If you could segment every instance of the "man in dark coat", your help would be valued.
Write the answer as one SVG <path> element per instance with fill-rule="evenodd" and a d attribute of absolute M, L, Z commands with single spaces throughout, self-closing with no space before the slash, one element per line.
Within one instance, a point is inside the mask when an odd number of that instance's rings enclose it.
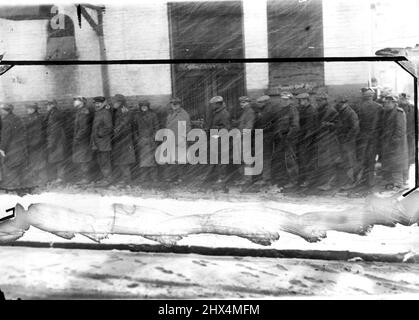
<path fill-rule="evenodd" d="M 131 184 L 131 167 L 135 162 L 135 154 L 133 128 L 133 117 L 132 113 L 128 108 L 126 104 L 126 100 L 124 96 L 120 94 L 115 94 L 113 101 L 114 115 L 113 120 L 114 126 L 113 130 L 112 153 L 112 161 L 117 170 L 119 176 L 118 179 L 121 184 Z"/>
<path fill-rule="evenodd" d="M 273 109 L 270 97 L 267 95 L 263 95 L 256 100 L 255 115 L 255 120 L 254 129 L 263 129 L 263 170 L 259 180 L 255 183 L 258 185 L 267 185 L 271 184 L 272 180 L 272 165 L 274 145 L 274 139 L 277 122 L 277 113 Z"/>
<path fill-rule="evenodd" d="M 300 129 L 297 140 L 297 154 L 299 173 L 299 185 L 302 187 L 307 187 L 313 183 L 313 175 L 315 171 L 315 156 L 316 152 L 315 135 L 317 127 L 317 113 L 315 108 L 310 102 L 310 97 L 308 93 L 302 93 L 296 96 L 298 103 L 298 108 Z"/>
<path fill-rule="evenodd" d="M 65 164 L 64 164 L 66 153 L 67 142 L 64 125 L 65 120 L 61 111 L 58 107 L 56 101 L 52 100 L 47 102 L 46 134 L 47 144 L 47 161 L 51 176 L 55 183 L 62 183 L 65 179 Z"/>
<path fill-rule="evenodd" d="M 43 117 L 38 113 L 38 104 L 30 104 L 25 106 L 26 108 L 27 116 L 24 120 L 24 122 L 26 133 L 26 139 L 28 158 L 25 174 L 24 185 L 30 188 L 45 184 L 47 180 L 46 167 L 46 144 L 44 126 L 43 127 L 44 122 Z"/>
<path fill-rule="evenodd" d="M 401 93 L 399 97 L 399 101 L 398 106 L 404 110 L 406 117 L 407 137 L 408 143 L 409 165 L 415 164 L 415 124 L 414 105 L 410 103 L 406 94 L 407 93 Z"/>
<path fill-rule="evenodd" d="M 391 190 L 398 190 L 404 187 L 406 180 L 405 172 L 407 171 L 408 161 L 407 139 L 406 128 L 406 116 L 404 110 L 397 106 L 397 102 L 395 96 L 389 95 L 384 100 L 383 125 L 383 129 L 381 137 L 382 143 L 382 160 L 381 158 L 383 177 L 386 189 Z"/>
<path fill-rule="evenodd" d="M 375 166 L 377 154 L 379 153 L 379 146 L 380 144 L 379 137 L 381 130 L 381 126 L 383 107 L 379 104 L 373 101 L 374 92 L 371 89 L 363 91 L 361 103 L 354 105 L 353 108 L 357 113 L 359 121 L 359 134 L 357 138 L 357 157 L 358 163 L 356 173 L 357 179 L 357 183 L 361 186 L 369 188 L 373 187 L 375 183 Z"/>
<path fill-rule="evenodd" d="M 9 104 L 3 104 L 0 108 L 2 121 L 0 147 L 0 155 L 3 167 L 3 171 L 2 180 L 0 186 L 5 189 L 12 190 L 22 188 L 23 176 L 23 170 L 27 162 L 27 148 L 26 143 L 25 128 L 22 121 L 13 113 L 13 105 Z"/>
<path fill-rule="evenodd" d="M 157 144 L 155 140 L 155 135 L 160 127 L 157 115 L 154 112 L 150 107 L 150 102 L 147 100 L 142 100 L 138 102 L 139 111 L 135 113 L 134 120 L 134 133 L 137 156 L 137 161 L 136 166 L 138 169 L 138 178 L 142 184 L 150 183 L 152 184 L 156 182 L 157 178 L 157 170 L 155 158 L 155 155 Z"/>
<path fill-rule="evenodd" d="M 298 165 L 296 153 L 296 141 L 300 124 L 298 111 L 293 102 L 293 95 L 289 92 L 282 92 L 280 96 L 281 100 L 279 105 L 275 105 L 274 110 L 276 114 L 276 120 L 274 140 L 274 148 L 272 172 L 274 179 L 278 186 L 288 188 L 294 187 L 298 181 Z"/>
<path fill-rule="evenodd" d="M 356 138 L 359 132 L 359 121 L 356 112 L 349 106 L 347 98 L 343 97 L 338 97 L 336 100 L 336 105 L 335 109 L 338 111 L 339 119 L 337 130 L 337 133 L 340 146 L 340 155 L 341 159 L 339 172 L 340 176 L 339 182 L 342 190 L 349 190 L 355 186 L 355 172 L 357 164 L 356 151 Z"/>
<path fill-rule="evenodd" d="M 110 107 L 105 98 L 100 96 L 94 98 L 95 108 L 95 112 L 92 126 L 91 141 L 91 147 L 94 153 L 102 175 L 102 179 L 96 184 L 99 186 L 107 186 L 111 183 L 112 175 L 111 157 L 112 145 L 111 141 L 113 128 L 112 121 L 112 116 Z"/>
<path fill-rule="evenodd" d="M 241 134 L 240 144 L 243 145 L 242 142 L 245 138 L 245 135 L 251 135 L 251 131 L 254 127 L 255 117 L 255 113 L 252 107 L 251 101 L 250 97 L 246 96 L 240 96 L 239 100 L 241 111 L 240 117 L 237 122 L 237 127 Z M 240 173 L 240 179 L 237 184 L 244 187 L 250 184 L 252 180 L 252 176 L 245 175 L 245 164 L 242 164 L 239 169 Z M 252 150 L 246 150 L 243 148 L 238 148 L 233 146 L 233 161 L 235 156 L 239 159 L 239 158 L 243 160 L 245 157 L 245 152 L 250 153 Z M 234 154 L 238 150 L 242 150 L 242 155 Z M 240 143 L 238 141 L 233 143 Z"/>
<path fill-rule="evenodd" d="M 92 160 L 92 152 L 90 144 L 91 140 L 92 120 L 93 116 L 86 104 L 87 100 L 83 97 L 74 97 L 74 105 L 76 109 L 76 113 L 74 123 L 74 131 L 72 149 L 72 158 L 73 162 L 80 165 L 82 177 L 81 181 L 78 182 L 81 184 L 86 184 L 90 181 L 89 177 L 89 173 L 90 163 Z"/>
<path fill-rule="evenodd" d="M 337 181 L 337 166 L 340 161 L 340 155 L 339 144 L 336 132 L 338 125 L 339 118 L 338 113 L 328 102 L 328 95 L 325 93 L 319 93 L 316 97 L 316 102 L 318 107 L 317 112 L 317 127 L 316 134 L 317 154 L 316 161 L 317 159 L 316 168 L 316 183 L 319 187 L 323 186 L 322 189 L 326 189 L 326 191 L 334 185 Z"/>
<path fill-rule="evenodd" d="M 209 136 L 208 145 L 208 149 L 211 152 L 216 152 L 218 159 L 218 163 L 211 166 L 207 179 L 211 180 L 215 180 L 217 185 L 223 185 L 226 181 L 228 173 L 228 164 L 222 164 L 221 161 L 223 155 L 223 151 L 225 152 L 224 157 L 230 158 L 228 153 L 231 149 L 225 150 L 221 149 L 220 135 L 211 135 L 211 129 L 216 130 L 223 130 L 221 129 L 230 130 L 231 128 L 231 121 L 230 114 L 226 107 L 224 100 L 222 96 L 215 96 L 210 99 L 209 103 L 211 110 L 211 117 L 208 118 L 205 124 L 205 128 Z M 219 140 L 213 142 L 218 143 L 218 150 L 214 150 L 210 149 L 212 139 Z M 211 155 L 209 153 L 208 160 L 210 164 Z"/>

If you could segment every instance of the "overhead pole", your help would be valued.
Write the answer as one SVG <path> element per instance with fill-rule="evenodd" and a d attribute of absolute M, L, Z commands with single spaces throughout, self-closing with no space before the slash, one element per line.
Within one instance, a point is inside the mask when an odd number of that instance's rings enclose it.
<path fill-rule="evenodd" d="M 84 4 L 77 5 L 80 25 L 81 24 L 80 15 L 83 16 L 95 32 L 98 38 L 99 45 L 100 61 L 107 61 L 106 48 L 104 39 L 103 18 L 104 6 L 95 6 Z M 109 97 L 110 95 L 109 75 L 108 68 L 107 64 L 100 64 L 101 71 L 102 83 L 102 90 L 105 97 Z M 97 17 L 97 24 L 87 11 L 86 7 L 96 11 Z"/>

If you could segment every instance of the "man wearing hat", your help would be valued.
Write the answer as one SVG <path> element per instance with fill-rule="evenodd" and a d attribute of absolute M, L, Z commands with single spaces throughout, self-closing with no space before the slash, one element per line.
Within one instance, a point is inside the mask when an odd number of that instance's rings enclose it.
<path fill-rule="evenodd" d="M 337 135 L 337 130 L 339 118 L 338 113 L 328 102 L 328 95 L 323 92 L 316 95 L 317 111 L 317 132 L 316 136 L 317 146 L 316 168 L 315 177 L 316 182 L 319 186 L 326 185 L 332 185 L 337 179 L 337 166 L 340 161 L 340 150 Z"/>
<path fill-rule="evenodd" d="M 317 127 L 317 115 L 316 110 L 310 101 L 310 97 L 308 93 L 304 92 L 297 95 L 296 98 L 298 101 L 298 108 L 300 129 L 297 141 L 297 153 L 299 172 L 299 177 L 298 182 L 301 187 L 308 187 L 313 181 L 313 176 L 315 168 L 315 154 L 316 152 L 315 135 Z"/>
<path fill-rule="evenodd" d="M 409 165 L 415 164 L 415 126 L 414 109 L 414 105 L 409 102 L 408 97 L 405 92 L 399 95 L 398 106 L 404 110 L 406 117 L 407 135 L 408 145 L 409 161 Z"/>
<path fill-rule="evenodd" d="M 175 146 L 174 154 L 170 153 L 170 161 L 175 164 L 166 166 L 165 175 L 167 183 L 174 181 L 178 183 L 182 182 L 186 173 L 186 168 L 183 157 L 179 157 L 181 152 L 182 153 L 186 154 L 186 150 L 181 150 L 186 147 L 181 142 L 182 140 L 186 141 L 187 133 L 191 130 L 191 126 L 190 117 L 187 111 L 182 107 L 181 100 L 175 96 L 170 99 L 170 109 L 167 116 L 166 121 L 166 129 L 170 129 L 174 133 L 176 141 Z M 181 130 L 178 128 L 181 127 Z"/>
<path fill-rule="evenodd" d="M 152 185 L 157 182 L 157 168 L 155 158 L 155 153 L 157 145 L 155 139 L 156 132 L 161 128 L 156 113 L 151 109 L 149 100 L 140 100 L 138 104 L 140 110 L 135 114 L 134 119 L 135 144 L 137 149 L 137 160 L 136 167 L 137 177 L 142 185 Z"/>
<path fill-rule="evenodd" d="M 373 101 L 374 92 L 370 89 L 363 91 L 361 101 L 353 107 L 357 114 L 359 121 L 359 134 L 356 141 L 357 147 L 357 159 L 358 161 L 356 170 L 357 182 L 361 187 L 370 188 L 374 186 L 375 182 L 375 167 L 376 157 L 379 152 L 379 147 L 380 141 L 379 136 L 382 128 L 381 123 L 383 108 L 381 105 Z"/>
<path fill-rule="evenodd" d="M 112 175 L 111 157 L 112 145 L 111 143 L 113 127 L 112 122 L 112 116 L 110 108 L 105 98 L 106 97 L 99 96 L 94 98 L 95 112 L 92 126 L 91 143 L 92 150 L 95 154 L 102 175 L 102 179 L 98 181 L 97 186 L 107 186 L 111 183 Z"/>
<path fill-rule="evenodd" d="M 30 188 L 45 184 L 47 180 L 46 169 L 46 147 L 45 134 L 43 126 L 43 118 L 38 112 L 38 104 L 29 104 L 25 106 L 27 117 L 25 117 L 24 122 L 26 133 L 26 138 L 28 157 L 27 166 L 26 166 L 24 183 L 26 187 L 30 187 Z"/>
<path fill-rule="evenodd" d="M 0 111 L 2 123 L 1 128 L 0 155 L 3 167 L 3 173 L 2 180 L 0 183 L 0 188 L 11 190 L 22 188 L 23 174 L 27 158 L 27 148 L 26 143 L 25 128 L 22 121 L 13 112 L 13 105 L 9 104 L 2 104 L 0 107 Z"/>
<path fill-rule="evenodd" d="M 126 99 L 122 94 L 116 94 L 113 98 L 113 125 L 112 148 L 112 162 L 115 167 L 118 176 L 117 179 L 118 183 L 123 186 L 131 183 L 131 167 L 135 162 L 135 152 L 133 136 L 133 117 L 132 112 L 127 108 Z"/>
<path fill-rule="evenodd" d="M 227 109 L 222 96 L 215 96 L 210 99 L 209 103 L 210 107 L 209 106 L 210 113 L 205 122 L 205 128 L 209 134 L 211 129 L 222 130 L 222 129 L 231 130 L 231 120 L 229 111 Z M 210 147 L 207 149 L 212 151 L 210 152 L 217 152 L 218 164 L 211 165 L 210 171 L 208 175 L 206 180 L 216 180 L 216 186 L 221 186 L 222 188 L 226 181 L 228 166 L 227 164 L 221 164 L 222 154 L 223 150 L 221 147 L 220 141 L 218 140 L 218 150 L 212 150 Z M 219 139 L 219 136 L 210 136 L 209 139 L 215 139 Z M 229 158 L 229 153 L 223 156 Z M 229 148 L 228 150 L 224 150 L 224 152 L 230 152 Z M 211 144 L 211 140 L 209 140 L 209 147 Z M 211 155 L 209 155 L 209 162 Z"/>
<path fill-rule="evenodd" d="M 256 184 L 262 186 L 266 185 L 270 185 L 272 181 L 272 174 L 271 170 L 272 166 L 274 143 L 274 138 L 278 123 L 276 118 L 277 114 L 274 110 L 271 102 L 271 98 L 267 95 L 264 95 L 256 99 L 255 112 L 255 120 L 254 129 L 263 129 L 263 170 Z"/>
<path fill-rule="evenodd" d="M 335 108 L 338 112 L 338 116 L 339 120 L 337 130 L 337 134 L 340 146 L 340 153 L 341 161 L 339 165 L 339 183 L 342 190 L 349 190 L 355 186 L 355 172 L 357 163 L 356 152 L 356 141 L 359 131 L 359 122 L 357 114 L 350 106 L 347 98 L 343 96 L 339 96 L 336 100 Z M 329 182 L 318 188 L 324 191 L 330 190 L 332 187 L 332 181 Z"/>
<path fill-rule="evenodd" d="M 81 170 L 82 178 L 79 182 L 79 184 L 86 184 L 90 182 L 89 176 L 89 172 L 90 162 L 92 161 L 91 138 L 92 121 L 93 115 L 87 106 L 87 100 L 83 97 L 78 96 L 73 99 L 73 103 L 76 110 L 75 118 L 74 123 L 74 131 L 72 147 L 72 159 L 75 164 L 79 165 Z"/>
<path fill-rule="evenodd" d="M 47 159 L 50 176 L 56 184 L 64 182 L 65 178 L 65 165 L 67 141 L 65 129 L 65 119 L 61 111 L 58 107 L 56 100 L 51 100 L 47 102 L 46 132 L 47 146 Z"/>
<path fill-rule="evenodd" d="M 272 177 L 279 187 L 294 187 L 298 180 L 298 166 L 295 148 L 296 148 L 296 142 L 299 129 L 299 116 L 298 111 L 293 102 L 293 95 L 289 92 L 285 91 L 280 94 L 280 104 L 274 106 L 275 117 L 277 121 L 274 140 L 274 150 L 272 168 Z"/>
<path fill-rule="evenodd" d="M 381 137 L 382 145 L 381 163 L 382 165 L 383 179 L 387 190 L 399 190 L 404 187 L 407 178 L 408 156 L 406 126 L 406 116 L 404 110 L 397 106 L 397 98 L 392 95 L 387 95 L 384 101 L 383 122 L 383 129 Z"/>

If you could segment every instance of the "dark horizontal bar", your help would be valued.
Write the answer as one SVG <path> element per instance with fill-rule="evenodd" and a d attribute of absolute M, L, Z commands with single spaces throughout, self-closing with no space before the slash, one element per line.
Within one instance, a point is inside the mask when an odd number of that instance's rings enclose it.
<path fill-rule="evenodd" d="M 334 260 L 347 261 L 354 258 L 360 258 L 364 261 L 369 262 L 380 262 L 397 263 L 404 262 L 405 255 L 403 253 L 397 254 L 383 254 L 365 253 L 346 251 L 320 250 L 298 250 L 288 249 L 284 250 L 272 249 L 258 249 L 218 247 L 214 248 L 199 246 L 177 246 L 179 245 L 170 246 L 146 244 L 109 244 L 87 243 L 65 242 L 44 242 L 22 241 L 15 241 L 7 243 L 0 243 L 0 246 L 21 247 L 46 248 L 74 249 L 89 250 L 122 250 L 134 252 L 157 253 L 194 254 L 217 256 L 241 256 L 275 258 L 288 258 L 330 260 Z M 419 263 L 419 256 L 415 255 L 406 262 Z"/>
<path fill-rule="evenodd" d="M 312 57 L 290 58 L 242 58 L 226 59 L 222 58 L 212 59 L 154 59 L 132 60 L 62 60 L 58 61 L 42 60 L 4 60 L 0 62 L 1 65 L 87 65 L 110 64 L 176 64 L 199 63 L 203 64 L 210 63 L 270 63 L 293 62 L 358 62 L 365 61 L 375 62 L 384 61 L 405 61 L 408 59 L 403 56 L 393 56 L 389 57 L 385 56 L 367 56 L 365 57 Z"/>

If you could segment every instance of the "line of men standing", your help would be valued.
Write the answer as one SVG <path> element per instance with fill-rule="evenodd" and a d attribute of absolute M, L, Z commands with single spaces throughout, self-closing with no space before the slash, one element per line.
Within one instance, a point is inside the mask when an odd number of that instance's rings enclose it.
<path fill-rule="evenodd" d="M 244 96 L 239 98 L 241 112 L 238 119 L 231 119 L 229 111 L 221 96 L 214 97 L 209 101 L 211 113 L 204 123 L 204 129 L 230 129 L 235 127 L 242 131 L 246 129 L 263 129 L 263 172 L 255 177 L 243 175 L 244 166 L 238 166 L 239 178 L 233 182 L 244 187 L 251 185 L 262 186 L 275 184 L 285 188 L 316 188 L 322 191 L 327 191 L 337 187 L 346 190 L 357 188 L 372 188 L 375 184 L 377 162 L 381 163 L 384 185 L 389 189 L 402 188 L 407 181 L 408 165 L 414 161 L 414 133 L 413 106 L 409 104 L 405 95 L 401 95 L 399 101 L 393 96 L 381 97 L 380 103 L 373 101 L 374 92 L 367 88 L 362 90 L 361 102 L 351 105 L 345 97 L 337 97 L 333 106 L 326 93 L 320 93 L 312 97 L 306 92 L 295 96 L 289 92 L 283 92 L 278 103 L 265 94 L 254 101 L 250 97 Z M 48 101 L 46 118 L 39 113 L 37 104 L 26 105 L 27 116 L 23 121 L 13 113 L 12 104 L 1 104 L 2 123 L 0 145 L 2 168 L 1 187 L 7 189 L 38 186 L 52 180 L 60 184 L 67 179 L 69 174 L 66 162 L 70 149 L 73 165 L 79 184 L 91 183 L 91 165 L 96 159 L 102 178 L 95 182 L 97 186 L 107 186 L 115 182 L 122 185 L 130 184 L 133 179 L 143 183 L 157 181 L 158 174 L 155 158 L 156 143 L 155 134 L 160 127 L 156 113 L 152 111 L 147 100 L 141 100 L 136 108 L 130 109 L 124 96 L 117 93 L 110 103 L 103 97 L 94 97 L 95 111 L 90 110 L 84 97 L 74 97 L 75 114 L 72 141 L 66 136 L 64 115 L 55 101 Z M 189 115 L 178 98 L 172 98 L 164 127 L 177 132 L 179 120 L 186 124 L 186 133 L 192 128 Z M 187 166 L 178 164 L 162 166 L 161 181 L 181 183 L 185 177 Z M 215 184 L 226 185 L 229 181 L 231 167 L 224 165 L 213 165 L 204 183 L 212 179 Z M 174 153 L 174 162 L 179 162 Z"/>
<path fill-rule="evenodd" d="M 240 129 L 263 129 L 263 173 L 256 177 L 243 176 L 238 184 L 245 187 L 250 185 L 263 186 L 275 184 L 286 189 L 303 188 L 315 188 L 321 191 L 328 191 L 332 189 L 351 190 L 369 190 L 376 185 L 377 164 L 381 163 L 383 186 L 387 189 L 400 189 L 405 187 L 408 177 L 409 164 L 414 164 L 414 118 L 413 106 L 408 102 L 405 93 L 399 99 L 391 95 L 380 97 L 380 103 L 373 101 L 374 91 L 363 87 L 361 101 L 351 105 L 346 97 L 338 96 L 332 106 L 326 93 L 320 93 L 312 97 L 307 93 L 302 93 L 295 96 L 288 92 L 282 92 L 279 103 L 274 103 L 270 97 L 265 95 L 260 97 L 254 102 L 248 97 L 239 97 L 242 114 L 234 126 Z M 231 128 L 229 113 L 220 112 L 225 109 L 222 97 L 215 97 L 209 101 L 215 115 L 223 114 L 222 122 L 217 116 L 207 124 L 207 128 Z M 223 183 L 223 179 L 218 178 L 217 183 Z"/>
<path fill-rule="evenodd" d="M 92 161 L 96 160 L 102 177 L 96 182 L 96 186 L 106 186 L 114 182 L 124 185 L 130 184 L 133 172 L 139 180 L 155 180 L 156 174 L 154 155 L 155 145 L 154 136 L 159 127 L 157 116 L 150 108 L 150 103 L 146 100 L 139 101 L 137 109 L 130 110 L 123 95 L 118 94 L 113 97 L 112 107 L 103 96 L 93 98 L 95 108 L 94 112 L 87 106 L 87 99 L 79 96 L 73 99 L 73 104 L 76 110 L 73 127 L 72 141 L 69 141 L 65 128 L 66 119 L 62 111 L 58 108 L 56 100 L 47 101 L 47 112 L 46 116 L 39 113 L 37 104 L 26 105 L 27 116 L 22 119 L 15 115 L 11 104 L 3 104 L 0 109 L 1 115 L 1 124 L 0 155 L 2 172 L 0 184 L 1 188 L 11 190 L 36 187 L 51 181 L 56 184 L 62 183 L 68 179 L 70 174 L 76 177 L 78 184 L 87 184 L 91 182 Z M 69 155 L 69 148 L 74 171 L 69 172 L 67 162 Z"/>

